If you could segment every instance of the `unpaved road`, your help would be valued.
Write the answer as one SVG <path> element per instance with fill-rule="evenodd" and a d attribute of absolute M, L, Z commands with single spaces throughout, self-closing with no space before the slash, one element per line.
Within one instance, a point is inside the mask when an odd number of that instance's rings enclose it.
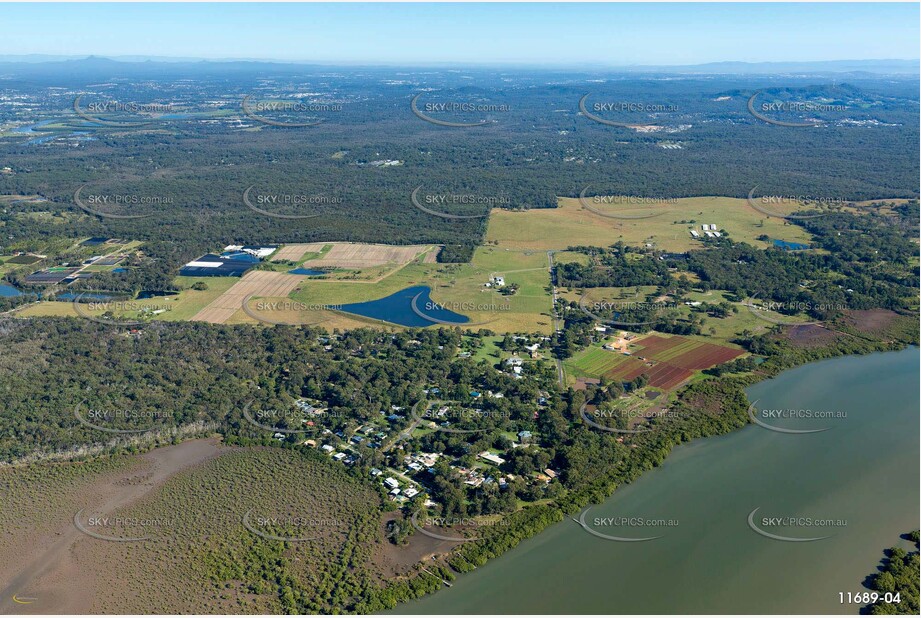
<path fill-rule="evenodd" d="M 74 557 L 74 546 L 78 543 L 109 543 L 88 536 L 78 530 L 74 524 L 74 513 L 61 513 L 61 523 L 51 543 L 36 543 L 26 555 L 0 556 L 0 560 L 23 565 L 10 581 L 0 581 L 0 614 L 84 614 L 91 611 L 96 591 L 96 581 L 93 565 L 79 564 Z M 207 461 L 230 449 L 222 448 L 218 439 L 201 439 L 156 449 L 138 457 L 139 465 L 100 481 L 104 499 L 86 505 L 87 511 L 100 516 L 108 514 L 121 507 L 126 507 L 154 490 L 174 474 Z"/>

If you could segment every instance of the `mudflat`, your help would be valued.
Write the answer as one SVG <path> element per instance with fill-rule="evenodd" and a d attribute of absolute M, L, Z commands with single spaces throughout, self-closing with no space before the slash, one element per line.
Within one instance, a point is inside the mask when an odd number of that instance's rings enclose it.
<path fill-rule="evenodd" d="M 74 525 L 75 511 L 62 508 L 53 514 L 53 521 L 40 532 L 22 535 L 20 539 L 6 539 L 0 550 L 0 614 L 88 613 L 91 609 L 97 586 L 97 572 L 79 564 L 76 558 L 78 545 L 107 542 L 87 536 Z M 231 450 L 215 438 L 188 441 L 177 445 L 154 449 L 114 472 L 103 474 L 81 487 L 75 484 L 69 504 L 76 505 L 77 510 L 85 508 L 100 516 L 131 505 L 157 488 L 175 474 L 203 463 Z M 41 486 L 29 489 L 41 493 Z"/>

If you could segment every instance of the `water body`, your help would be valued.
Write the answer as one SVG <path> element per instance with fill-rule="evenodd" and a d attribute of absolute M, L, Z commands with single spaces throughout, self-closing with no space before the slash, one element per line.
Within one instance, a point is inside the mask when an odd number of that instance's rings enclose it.
<path fill-rule="evenodd" d="M 342 311 L 409 327 L 423 327 L 438 324 L 437 320 L 458 324 L 462 324 L 470 321 L 468 317 L 441 307 L 430 308 L 431 301 L 430 296 L 431 289 L 427 286 L 413 286 L 399 291 L 389 296 L 377 300 L 360 303 L 345 304 L 338 307 Z M 419 311 L 432 319 L 427 319 L 413 311 L 412 302 L 417 295 L 416 306 Z"/>
<path fill-rule="evenodd" d="M 780 248 L 780 249 L 797 251 L 800 250 L 805 250 L 811 247 L 807 244 L 798 243 L 780 240 L 775 239 L 773 242 L 774 246 Z"/>
<path fill-rule="evenodd" d="M 0 284 L 0 297 L 17 297 L 22 295 L 22 292 L 16 288 L 10 285 L 4 284 Z"/>
<path fill-rule="evenodd" d="M 325 271 L 306 268 L 300 267 L 288 271 L 289 274 L 303 275 L 314 276 L 319 276 L 329 274 Z"/>
<path fill-rule="evenodd" d="M 66 292 L 57 295 L 54 300 L 59 301 L 66 301 L 71 302 L 77 299 L 84 301 L 98 301 L 115 300 L 118 296 L 101 293 L 84 293 Z"/>
<path fill-rule="evenodd" d="M 60 121 L 56 119 L 48 119 L 31 125 L 19 127 L 12 130 L 12 133 L 31 135 L 40 135 L 25 142 L 26 145 L 35 145 L 45 143 L 61 136 L 80 138 L 84 141 L 93 141 L 97 138 L 89 137 L 91 133 L 84 131 L 71 131 L 67 133 L 54 133 L 48 134 L 48 131 L 54 131 L 54 129 L 43 130 L 44 127 Z M 98 126 L 98 123 L 84 122 L 83 125 Z"/>
<path fill-rule="evenodd" d="M 919 350 L 914 348 L 899 352 L 833 359 L 794 369 L 750 388 L 749 396 L 760 408 L 844 411 L 848 417 L 831 420 L 789 419 L 770 423 L 799 429 L 833 427 L 822 433 L 788 435 L 752 426 L 729 435 L 702 440 L 676 448 L 664 464 L 589 511 L 589 524 L 597 517 L 628 516 L 678 521 L 677 527 L 603 528 L 604 533 L 635 537 L 665 535 L 657 540 L 630 543 L 599 540 L 568 519 L 470 574 L 460 576 L 452 587 L 397 608 L 400 613 L 789 613 L 858 614 L 859 605 L 840 605 L 838 592 L 862 591 L 861 581 L 876 568 L 884 549 L 900 543 L 898 535 L 919 527 Z M 780 542 L 757 535 L 747 524 L 748 513 L 761 506 L 758 517 L 791 515 L 846 520 L 848 525 L 834 529 L 769 529 L 775 533 L 801 537 L 818 536 L 817 531 L 834 535 L 816 542 Z"/>

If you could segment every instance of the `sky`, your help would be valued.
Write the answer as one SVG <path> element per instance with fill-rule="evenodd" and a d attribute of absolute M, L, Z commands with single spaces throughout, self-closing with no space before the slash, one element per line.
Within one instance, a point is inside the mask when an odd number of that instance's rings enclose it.
<path fill-rule="evenodd" d="M 918 3 L 745 3 L 729 4 L 663 3 L 567 4 L 563 3 L 445 4 L 313 4 L 267 3 L 55 4 L 0 4 L 0 55 L 41 54 L 72 56 L 156 56 L 219 59 L 239 58 L 305 61 L 309 62 L 426 65 L 443 63 L 584 66 L 677 65 L 724 61 L 746 62 L 887 59 L 917 59 L 921 45 Z"/>

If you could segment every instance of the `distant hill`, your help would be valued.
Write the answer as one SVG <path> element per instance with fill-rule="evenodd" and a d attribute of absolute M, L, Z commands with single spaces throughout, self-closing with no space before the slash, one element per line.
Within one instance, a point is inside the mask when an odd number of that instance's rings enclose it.
<path fill-rule="evenodd" d="M 462 65 L 441 64 L 436 67 L 402 67 L 395 65 L 387 67 L 370 63 L 366 66 L 353 64 L 345 65 L 242 59 L 214 60 L 135 56 L 111 58 L 95 56 L 83 57 L 32 55 L 0 55 L 0 72 L 33 77 L 48 77 L 65 74 L 70 77 L 167 76 L 204 74 L 217 75 L 263 73 L 289 74 L 311 69 L 336 67 L 356 69 L 415 68 L 455 68 Z M 752 63 L 731 61 L 692 65 L 645 65 L 623 66 L 588 64 L 572 69 L 571 73 L 594 72 L 628 73 L 709 74 L 735 75 L 790 74 L 904 75 L 912 76 L 921 74 L 921 60 L 852 60 Z M 498 69 L 503 67 L 496 66 L 463 66 L 468 69 Z M 529 71 L 540 70 L 535 67 L 518 66 L 510 67 Z M 549 70 L 560 71 L 565 67 L 556 66 Z"/>

